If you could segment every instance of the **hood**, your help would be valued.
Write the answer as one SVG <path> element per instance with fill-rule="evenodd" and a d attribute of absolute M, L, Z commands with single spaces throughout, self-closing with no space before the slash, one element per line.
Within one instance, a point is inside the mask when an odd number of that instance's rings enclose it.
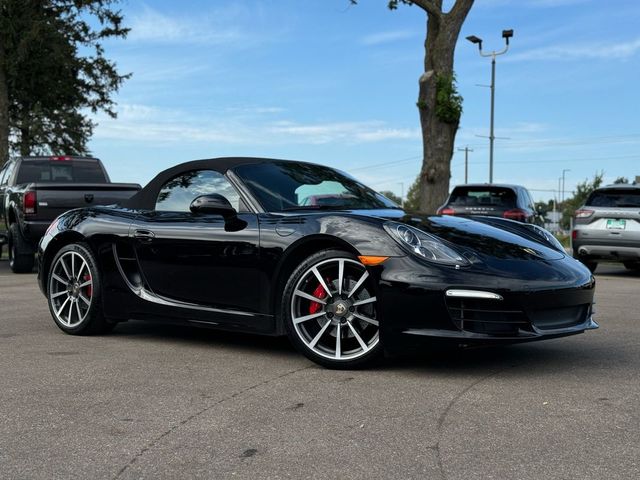
<path fill-rule="evenodd" d="M 452 216 L 431 216 L 407 215 L 395 221 L 407 224 L 436 236 L 454 246 L 456 250 L 465 255 L 469 260 L 473 261 L 473 256 L 485 261 L 489 259 L 510 260 L 558 260 L 565 257 L 564 253 L 511 231 L 467 218 L 463 218 Z"/>

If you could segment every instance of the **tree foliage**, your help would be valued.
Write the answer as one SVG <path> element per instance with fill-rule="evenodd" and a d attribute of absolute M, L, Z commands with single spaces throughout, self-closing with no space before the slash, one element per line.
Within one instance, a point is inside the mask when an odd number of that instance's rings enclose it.
<path fill-rule="evenodd" d="M 6 159 L 8 154 L 16 152 L 22 155 L 50 153 L 81 154 L 87 153 L 87 144 L 95 125 L 88 114 L 102 111 L 111 116 L 116 117 L 112 96 L 130 75 L 119 75 L 115 63 L 105 57 L 103 41 L 113 37 L 126 37 L 129 30 L 122 25 L 123 19 L 121 12 L 112 8 L 119 0 L 1 0 L 0 13 L 0 164 Z"/>
<path fill-rule="evenodd" d="M 621 177 L 617 177 L 613 183 L 616 184 L 629 184 L 629 179 L 626 177 L 625 177 L 619 176 Z"/>
<path fill-rule="evenodd" d="M 405 210 L 415 212 L 420 210 L 420 176 L 417 176 L 415 180 L 409 188 L 407 192 L 407 195 L 403 206 Z"/>
<path fill-rule="evenodd" d="M 604 174 L 604 172 L 596 172 L 592 180 L 586 179 L 582 182 L 578 183 L 574 192 L 573 196 L 565 200 L 562 205 L 563 216 L 561 222 L 561 226 L 565 229 L 570 228 L 571 219 L 574 215 L 576 210 L 583 206 L 591 193 L 602 185 Z"/>
<path fill-rule="evenodd" d="M 458 93 L 456 84 L 455 75 L 440 74 L 436 80 L 436 101 L 435 112 L 438 119 L 446 123 L 458 125 L 463 111 L 462 105 L 463 99 Z"/>
<path fill-rule="evenodd" d="M 394 202 L 398 205 L 402 205 L 402 199 L 397 195 L 391 191 L 386 190 L 378 192 Z"/>
<path fill-rule="evenodd" d="M 551 206 L 551 201 L 547 202 L 540 201 L 536 202 L 535 202 L 534 206 L 536 211 L 537 212 L 544 218 L 553 208 L 552 204 Z"/>

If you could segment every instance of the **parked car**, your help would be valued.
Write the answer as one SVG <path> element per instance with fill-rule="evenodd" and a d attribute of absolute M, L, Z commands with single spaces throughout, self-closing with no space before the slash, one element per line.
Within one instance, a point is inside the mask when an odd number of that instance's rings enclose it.
<path fill-rule="evenodd" d="M 99 159 L 93 158 L 65 156 L 48 156 L 46 157 L 23 157 L 8 161 L 0 171 L 0 237 L 8 246 L 9 263 L 12 271 L 17 273 L 32 272 L 34 265 L 34 254 L 39 241 L 44 234 L 51 221 L 64 212 L 79 207 L 90 205 L 109 205 L 128 198 L 142 188 L 137 184 L 111 183 L 107 173 Z"/>
<path fill-rule="evenodd" d="M 575 212 L 574 227 L 572 231 L 572 244 L 574 256 L 585 264 L 591 271 L 595 271 L 599 261 L 611 261 L 623 263 L 627 269 L 640 270 L 640 185 L 626 185 L 616 184 L 596 189 L 587 199 L 584 205 Z"/>
<path fill-rule="evenodd" d="M 473 215 L 501 217 L 522 222 L 539 224 L 541 219 L 536 211 L 532 197 L 526 188 L 518 185 L 496 184 L 465 184 L 454 187 L 446 202 L 438 209 L 437 213 L 443 215 L 469 216 Z"/>
<path fill-rule="evenodd" d="M 586 267 L 566 254 L 555 238 L 538 226 L 492 217 L 478 217 L 474 220 L 453 217 L 408 215 L 387 198 L 334 169 L 308 163 L 256 158 L 222 158 L 184 163 L 161 173 L 120 207 L 89 207 L 64 213 L 51 225 L 39 246 L 39 282 L 57 327 L 69 334 L 108 332 L 118 322 L 134 319 L 161 320 L 191 325 L 275 335 L 288 335 L 292 343 L 311 360 L 331 368 L 352 368 L 372 362 L 387 350 L 422 344 L 429 339 L 460 343 L 532 341 L 574 334 L 598 327 L 591 317 L 595 282 Z M 343 204 L 301 205 L 307 197 L 329 193 L 342 194 Z"/>

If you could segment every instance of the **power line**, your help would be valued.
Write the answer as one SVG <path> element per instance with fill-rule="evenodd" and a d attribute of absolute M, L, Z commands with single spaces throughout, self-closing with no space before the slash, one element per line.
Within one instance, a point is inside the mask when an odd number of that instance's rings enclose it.
<path fill-rule="evenodd" d="M 513 161 L 501 161 L 496 163 L 517 165 L 522 164 L 554 163 L 580 162 L 595 161 L 601 161 L 623 159 L 632 159 L 636 158 L 640 159 L 640 155 L 636 154 L 632 154 L 628 155 L 624 155 L 601 157 L 593 157 L 571 158 L 567 159 L 563 158 L 559 159 L 530 160 Z M 485 162 L 475 162 L 469 162 L 472 164 L 481 164 Z"/>
<path fill-rule="evenodd" d="M 374 168 L 390 166 L 394 166 L 401 163 L 405 163 L 422 158 L 422 155 L 407 157 L 402 159 L 375 164 L 362 167 L 352 168 L 349 169 L 349 172 L 356 171 L 364 170 L 368 170 Z"/>
<path fill-rule="evenodd" d="M 622 143 L 627 143 L 631 140 L 635 143 L 636 140 L 640 141 L 640 134 L 628 134 L 626 135 L 591 137 L 569 137 L 565 138 L 534 140 L 524 140 L 506 143 L 500 146 L 501 149 L 506 149 L 526 147 L 539 147 L 543 148 L 549 146 L 575 146 L 603 144 Z M 471 146 L 481 149 L 488 147 L 484 144 L 471 144 Z"/>
<path fill-rule="evenodd" d="M 518 143 L 511 143 L 501 146 L 501 148 L 518 148 L 526 146 L 542 146 L 579 145 L 603 143 L 613 143 L 611 142 L 599 142 L 594 140 L 620 139 L 624 138 L 637 137 L 640 142 L 640 134 L 623 134 L 625 135 L 610 136 L 592 137 L 580 139 L 579 137 L 552 140 L 526 141 Z M 503 161 L 495 163 L 511 163 L 515 164 L 526 163 L 550 163 L 563 162 L 584 161 L 607 160 L 627 158 L 640 158 L 638 155 L 624 155 L 626 156 L 585 158 L 562 159 L 511 161 Z M 389 167 L 410 162 L 414 160 L 422 159 L 422 155 L 416 155 L 395 160 L 391 160 L 361 167 L 349 168 L 349 172 Z M 472 151 L 471 147 L 482 149 L 487 147 L 481 144 L 476 145 L 471 144 L 466 146 Z M 469 162 L 472 164 L 480 164 L 485 162 Z"/>

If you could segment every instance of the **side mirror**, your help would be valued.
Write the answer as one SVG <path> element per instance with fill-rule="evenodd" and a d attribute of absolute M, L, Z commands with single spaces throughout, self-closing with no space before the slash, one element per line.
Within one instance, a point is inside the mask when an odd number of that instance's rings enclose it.
<path fill-rule="evenodd" d="M 226 220 L 237 217 L 237 213 L 228 200 L 223 196 L 219 194 L 209 194 L 196 197 L 190 204 L 190 211 L 195 214 L 214 214 L 221 215 Z"/>

